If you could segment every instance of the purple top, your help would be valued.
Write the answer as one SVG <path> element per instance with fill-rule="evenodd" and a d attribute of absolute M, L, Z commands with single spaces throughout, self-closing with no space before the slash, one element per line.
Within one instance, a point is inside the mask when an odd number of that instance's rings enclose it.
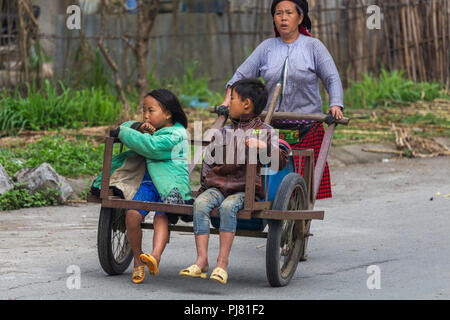
<path fill-rule="evenodd" d="M 285 43 L 279 37 L 267 39 L 260 44 L 246 60 L 242 63 L 226 86 L 230 86 L 235 82 L 244 78 L 263 78 L 269 94 L 268 104 L 269 104 L 276 84 L 280 82 L 284 64 L 286 65 L 282 95 L 282 102 L 277 104 L 275 112 L 323 113 L 318 80 L 320 78 L 329 95 L 329 106 L 338 106 L 343 107 L 343 90 L 338 71 L 331 55 L 319 39 L 314 38 L 300 34 L 296 41 L 292 43 Z M 282 120 L 273 119 L 273 124 L 293 124 L 307 123 L 310 121 Z"/>

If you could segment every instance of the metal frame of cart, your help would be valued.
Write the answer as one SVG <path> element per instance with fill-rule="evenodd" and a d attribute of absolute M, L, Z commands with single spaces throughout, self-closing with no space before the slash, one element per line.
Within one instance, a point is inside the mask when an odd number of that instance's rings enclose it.
<path fill-rule="evenodd" d="M 277 187 L 276 195 L 272 202 L 268 200 L 269 188 L 266 188 L 266 197 L 261 201 L 255 201 L 255 186 L 256 164 L 247 164 L 244 208 L 238 212 L 238 219 L 248 220 L 258 218 L 267 220 L 268 231 L 236 229 L 236 236 L 267 238 L 266 257 L 266 275 L 271 286 L 284 286 L 288 284 L 294 273 L 300 260 L 306 260 L 307 238 L 313 235 L 309 233 L 311 221 L 316 219 L 324 220 L 324 211 L 313 209 L 334 132 L 337 123 L 347 125 L 349 120 L 345 118 L 329 125 L 326 130 L 317 161 L 314 166 L 314 153 L 312 149 L 292 150 L 289 161 L 293 161 L 292 157 L 297 156 L 305 158 L 304 177 L 295 172 L 287 173 Z M 98 229 L 98 250 L 101 266 L 109 275 L 120 274 L 127 269 L 132 259 L 132 253 L 126 237 L 125 209 L 156 211 L 184 215 L 193 215 L 193 205 L 168 204 L 127 200 L 114 196 L 109 186 L 111 165 L 114 143 L 121 143 L 118 138 L 106 137 L 102 175 L 100 197 L 88 195 L 88 201 L 101 203 L 101 210 Z M 282 119 L 311 120 L 325 122 L 325 115 L 319 114 L 273 113 L 275 103 L 273 99 L 269 111 L 262 114 L 266 123 L 275 118 Z M 201 147 L 195 153 L 189 167 L 189 175 L 194 170 L 212 136 L 206 136 L 203 141 L 190 141 Z M 193 226 L 185 226 L 169 225 L 169 239 L 170 231 L 187 232 L 193 232 Z M 226 120 L 223 115 L 219 115 L 213 127 L 217 129 L 223 126 Z M 141 228 L 146 229 L 153 229 L 153 223 L 142 223 Z M 218 209 L 214 208 L 210 217 L 219 217 Z M 211 228 L 211 234 L 218 234 L 218 229 Z M 197 192 L 192 192 L 193 198 L 197 196 Z"/>

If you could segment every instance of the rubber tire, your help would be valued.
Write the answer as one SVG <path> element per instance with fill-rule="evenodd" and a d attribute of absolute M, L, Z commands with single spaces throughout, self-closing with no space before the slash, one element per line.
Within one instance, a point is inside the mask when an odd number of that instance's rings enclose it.
<path fill-rule="evenodd" d="M 269 227 L 268 231 L 266 253 L 266 273 L 269 284 L 273 287 L 280 287 L 288 285 L 296 270 L 299 260 L 303 253 L 304 243 L 304 239 L 295 239 L 295 245 L 290 256 L 286 257 L 288 266 L 283 273 L 280 266 L 280 245 L 283 220 L 275 220 L 269 219 L 268 222 Z M 302 176 L 296 173 L 290 173 L 284 177 L 277 191 L 272 208 L 274 210 L 287 210 L 292 192 L 294 191 L 297 186 L 301 189 L 302 197 L 302 207 L 297 209 L 306 209 L 308 196 L 306 184 Z"/>
<path fill-rule="evenodd" d="M 100 264 L 102 268 L 107 274 L 112 275 L 118 275 L 123 273 L 127 269 L 131 262 L 133 258 L 133 254 L 130 248 L 123 261 L 119 262 L 115 260 L 114 255 L 112 249 L 112 244 L 111 240 L 113 228 L 112 227 L 114 214 L 112 208 L 106 208 L 102 207 L 100 213 L 99 219 L 97 239 L 98 253 Z"/>

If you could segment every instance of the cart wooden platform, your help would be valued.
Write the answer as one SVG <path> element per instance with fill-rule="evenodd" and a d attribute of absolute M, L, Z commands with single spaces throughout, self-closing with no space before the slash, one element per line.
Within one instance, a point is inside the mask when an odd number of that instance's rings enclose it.
<path fill-rule="evenodd" d="M 313 149 L 292 150 L 288 166 L 283 170 L 273 175 L 268 176 L 265 199 L 255 202 L 255 186 L 256 164 L 247 164 L 244 208 L 238 212 L 238 229 L 235 236 L 267 238 L 266 254 L 266 273 L 269 284 L 276 287 L 287 285 L 295 272 L 299 261 L 306 260 L 306 254 L 308 238 L 313 235 L 309 232 L 312 219 L 324 220 L 324 211 L 314 209 L 315 201 L 334 133 L 337 123 L 347 125 L 349 120 L 345 118 L 327 126 L 318 158 L 314 166 L 314 153 Z M 105 143 L 105 149 L 102 174 L 100 197 L 88 196 L 88 201 L 101 203 L 101 209 L 98 228 L 98 252 L 101 265 L 105 272 L 111 275 L 121 274 L 128 268 L 133 256 L 127 240 L 125 220 L 125 213 L 127 209 L 155 211 L 193 216 L 193 206 L 127 200 L 114 196 L 109 184 L 114 143 L 120 143 L 120 139 L 107 137 Z M 284 119 L 311 120 L 325 122 L 325 115 L 321 114 L 273 113 L 274 99 L 268 112 L 262 114 L 266 123 L 275 118 Z M 195 153 L 189 167 L 190 175 L 199 161 L 212 136 L 206 135 L 203 141 L 190 141 L 200 147 Z M 303 177 L 295 171 L 293 156 L 305 157 L 305 165 Z M 193 226 L 185 226 L 169 225 L 169 231 L 186 232 L 193 232 Z M 227 119 L 220 114 L 213 127 L 217 129 L 222 127 Z M 258 226 L 257 228 L 239 228 L 239 221 L 248 226 L 245 222 Z M 142 229 L 153 229 L 153 223 L 142 223 Z M 218 210 L 216 207 L 211 214 L 212 219 L 218 220 Z M 218 228 L 211 227 L 211 234 L 218 234 Z M 193 191 L 193 198 L 198 195 Z"/>

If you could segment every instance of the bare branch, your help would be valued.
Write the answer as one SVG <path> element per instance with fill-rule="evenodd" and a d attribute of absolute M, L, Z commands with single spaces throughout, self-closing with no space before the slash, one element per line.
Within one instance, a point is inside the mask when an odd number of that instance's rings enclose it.
<path fill-rule="evenodd" d="M 136 48 L 125 35 L 122 35 L 121 38 L 134 53 L 135 54 L 137 54 L 137 50 Z"/>
<path fill-rule="evenodd" d="M 34 15 L 34 14 L 30 8 L 27 2 L 23 1 L 25 0 L 20 0 L 20 4 L 23 5 L 24 9 L 26 10 L 30 17 L 30 18 L 33 22 L 37 28 L 39 28 L 39 24 Z"/>

